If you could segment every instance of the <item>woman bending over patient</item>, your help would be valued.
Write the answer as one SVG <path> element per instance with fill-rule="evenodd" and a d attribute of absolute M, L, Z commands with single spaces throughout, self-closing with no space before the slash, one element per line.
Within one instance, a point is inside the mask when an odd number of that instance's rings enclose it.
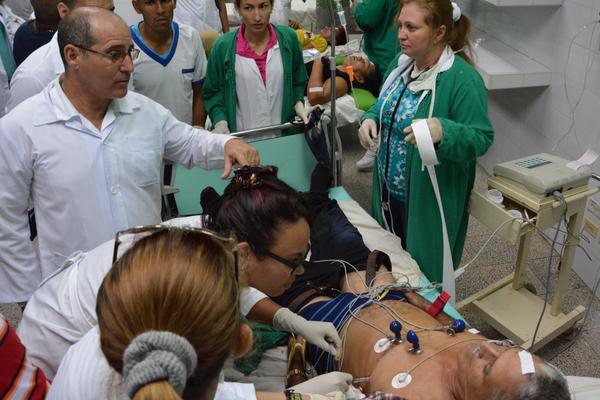
<path fill-rule="evenodd" d="M 350 273 L 365 277 L 369 252 L 355 227 L 351 225 L 335 201 L 328 199 L 327 192 L 330 178 L 326 169 L 318 165 L 313 174 L 310 193 L 303 196 L 277 177 L 277 167 L 242 167 L 220 197 L 214 193 L 211 199 L 208 190 L 203 193 L 202 207 L 207 218 L 206 226 L 225 235 L 232 235 L 238 242 L 240 265 L 248 277 L 248 284 L 271 297 L 260 300 L 247 315 L 249 319 L 271 324 L 277 328 L 302 335 L 307 341 L 335 354 L 341 344 L 336 330 L 330 323 L 319 325 L 314 322 L 308 322 L 293 312 L 313 297 L 319 295 L 321 286 L 339 288 L 344 278 L 344 270 L 341 263 L 321 260 L 342 260 L 356 266 L 359 271 Z M 304 298 L 293 301 L 308 288 L 312 291 Z"/>

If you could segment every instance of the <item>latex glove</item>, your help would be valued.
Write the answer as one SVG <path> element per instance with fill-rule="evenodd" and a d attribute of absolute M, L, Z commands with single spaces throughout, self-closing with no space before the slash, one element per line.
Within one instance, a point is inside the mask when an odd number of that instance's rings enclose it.
<path fill-rule="evenodd" d="M 260 163 L 260 157 L 258 151 L 253 147 L 249 145 L 242 140 L 238 139 L 231 139 L 226 142 L 224 146 L 224 172 L 220 179 L 225 179 L 229 176 L 234 165 L 246 165 L 255 166 Z"/>
<path fill-rule="evenodd" d="M 433 144 L 440 142 L 444 135 L 441 123 L 438 118 L 426 118 L 427 123 L 431 136 Z M 408 134 L 404 140 L 413 144 L 416 145 L 416 139 L 411 126 L 409 126 L 404 129 L 404 132 Z M 417 119 L 412 121 L 413 124 L 421 120 Z"/>
<path fill-rule="evenodd" d="M 337 391 L 346 392 L 352 383 L 353 375 L 343 372 L 331 372 L 326 374 L 320 375 L 292 387 L 291 388 L 300 393 L 313 393 L 322 394 Z"/>
<path fill-rule="evenodd" d="M 346 398 L 345 394 L 339 391 L 335 391 L 337 392 L 332 392 L 325 395 L 315 394 L 306 394 L 304 395 L 308 396 L 310 400 L 346 400 Z"/>
<path fill-rule="evenodd" d="M 308 115 L 307 111 L 304 106 L 304 104 L 302 101 L 298 101 L 294 107 L 296 115 L 301 118 L 304 123 L 304 124 L 308 124 Z"/>
<path fill-rule="evenodd" d="M 228 125 L 228 122 L 224 120 L 220 120 L 222 121 L 217 122 L 214 127 L 212 131 L 214 133 L 227 134 L 231 133 L 230 132 Z"/>
<path fill-rule="evenodd" d="M 374 120 L 370 119 L 365 119 L 361 125 L 358 131 L 359 140 L 363 148 L 372 150 L 377 148 L 377 144 L 376 142 L 378 135 L 377 128 L 378 130 L 377 124 Z"/>
<path fill-rule="evenodd" d="M 298 334 L 302 336 L 309 342 L 330 353 L 336 358 L 341 350 L 341 340 L 338 333 L 333 324 L 327 322 L 309 321 L 298 315 L 286 308 L 281 308 L 275 313 L 272 326 L 281 330 Z"/>

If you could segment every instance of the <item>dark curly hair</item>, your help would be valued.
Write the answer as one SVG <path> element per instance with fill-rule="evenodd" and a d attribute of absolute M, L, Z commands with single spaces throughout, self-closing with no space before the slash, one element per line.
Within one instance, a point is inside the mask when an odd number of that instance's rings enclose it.
<path fill-rule="evenodd" d="M 301 194 L 281 180 L 277 178 L 277 166 L 258 167 L 245 166 L 236 171 L 229 185 L 225 188 L 223 196 L 219 197 L 211 187 L 202 191 L 201 202 L 204 211 L 204 223 L 206 227 L 226 235 L 232 235 L 240 242 L 247 242 L 256 256 L 261 258 L 266 256 L 270 246 L 276 241 L 276 233 L 283 222 L 293 223 L 303 219 L 310 223 L 310 214 L 304 198 Z"/>

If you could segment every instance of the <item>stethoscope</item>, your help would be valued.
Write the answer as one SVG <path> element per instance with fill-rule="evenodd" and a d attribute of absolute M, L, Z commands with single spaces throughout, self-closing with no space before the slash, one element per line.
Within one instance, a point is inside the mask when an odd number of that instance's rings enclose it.
<path fill-rule="evenodd" d="M 408 75 L 409 77 L 399 96 L 394 108 L 387 128 L 388 130 L 386 147 L 385 172 L 382 177 L 383 181 L 383 186 L 388 196 L 384 196 L 383 189 L 381 192 L 381 206 L 384 211 L 389 212 L 389 202 L 383 197 L 389 197 L 389 191 L 387 183 L 387 177 L 389 172 L 390 162 L 390 148 L 392 129 L 399 106 L 405 93 L 408 88 L 409 84 L 418 79 L 425 70 L 419 73 L 416 77 L 411 77 L 414 70 L 414 62 L 403 70 L 399 74 L 400 83 L 407 70 L 410 68 Z M 392 89 L 382 104 L 382 111 L 393 91 Z M 380 116 L 380 121 L 382 121 L 382 116 Z M 383 134 L 381 139 L 383 140 Z"/>

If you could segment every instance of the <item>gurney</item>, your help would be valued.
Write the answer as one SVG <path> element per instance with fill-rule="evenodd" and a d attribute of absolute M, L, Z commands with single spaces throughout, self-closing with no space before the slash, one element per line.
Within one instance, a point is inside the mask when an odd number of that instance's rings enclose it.
<path fill-rule="evenodd" d="M 403 250 L 399 239 L 379 226 L 375 220 L 345 191 L 342 186 L 330 189 L 330 196 L 336 200 L 346 216 L 358 229 L 370 249 L 377 248 L 390 254 L 394 272 L 405 273 L 411 284 L 425 286 L 430 282 L 422 275 L 416 262 Z M 280 176 L 298 190 L 307 190 L 310 183 L 309 178 L 316 161 L 310 151 L 303 134 L 294 134 L 252 143 L 261 151 L 262 163 L 279 165 Z M 257 390 L 279 392 L 283 390 L 287 372 L 287 346 L 279 346 L 266 351 L 257 369 L 248 375 L 244 375 L 233 367 L 233 360 L 228 360 L 224 368 L 226 380 L 253 383 Z M 204 185 L 213 185 L 221 192 L 226 183 L 218 178 L 221 171 L 186 170 L 179 166 L 178 177 L 182 179 L 177 182 L 181 189 L 177 196 L 181 211 L 185 213 L 197 213 L 199 209 L 199 181 Z M 600 398 L 600 379 L 575 376 L 567 377 L 574 400 L 591 400 Z M 443 310 L 454 318 L 462 318 L 450 303 Z M 421 294 L 431 302 L 437 295 L 436 291 L 432 290 Z"/>
<path fill-rule="evenodd" d="M 417 264 L 407 252 L 402 249 L 400 239 L 380 226 L 342 187 L 338 186 L 330 189 L 330 197 L 337 200 L 340 207 L 350 222 L 358 228 L 368 248 L 382 250 L 391 257 L 393 272 L 404 275 L 411 285 L 425 286 L 431 283 L 422 274 Z M 255 141 L 251 143 L 260 151 L 262 165 L 275 165 L 279 167 L 279 177 L 299 191 L 305 191 L 309 189 L 311 173 L 317 161 L 310 150 L 303 133 L 293 133 L 266 140 Z M 232 360 L 228 360 L 225 370 L 226 380 L 253 383 L 257 390 L 272 391 L 283 391 L 287 367 L 287 347 L 283 346 L 266 351 L 257 369 L 247 376 L 234 369 Z M 175 195 L 180 214 L 197 214 L 201 211 L 199 203 L 199 196 L 203 187 L 212 186 L 221 193 L 228 182 L 220 180 L 221 170 L 209 171 L 198 169 L 187 170 L 181 166 L 177 166 L 176 185 L 180 191 Z M 443 311 L 455 318 L 464 318 L 448 303 Z M 435 290 L 420 293 L 430 301 L 434 301 L 438 294 Z M 253 132 L 247 131 L 242 134 L 247 140 L 252 141 Z M 260 128 L 257 133 L 262 134 L 264 130 Z M 282 126 L 273 127 L 280 130 Z"/>

